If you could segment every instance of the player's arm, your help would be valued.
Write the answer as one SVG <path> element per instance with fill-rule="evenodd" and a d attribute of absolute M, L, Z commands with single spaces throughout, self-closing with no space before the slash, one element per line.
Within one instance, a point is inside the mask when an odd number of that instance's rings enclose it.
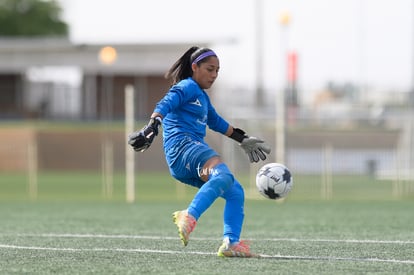
<path fill-rule="evenodd" d="M 133 133 L 129 135 L 128 142 L 133 148 L 136 151 L 140 151 L 142 152 L 149 148 L 154 139 L 158 134 L 158 130 L 162 122 L 162 120 L 168 113 L 172 111 L 179 106 L 186 97 L 187 94 L 181 88 L 177 86 L 173 86 L 166 94 L 156 105 L 154 110 L 147 125 L 140 130 Z"/>
<path fill-rule="evenodd" d="M 225 135 L 238 142 L 239 144 L 249 157 L 250 162 L 258 162 L 266 159 L 266 154 L 270 154 L 271 150 L 270 146 L 266 144 L 263 140 L 255 137 L 249 136 L 242 130 L 238 128 L 235 128 L 232 126 L 230 124 L 225 134 Z"/>
<path fill-rule="evenodd" d="M 247 135 L 244 131 L 238 128 L 235 128 L 232 126 L 219 115 L 218 115 L 213 106 L 209 103 L 208 119 L 208 123 L 207 123 L 210 128 L 227 136 L 238 142 L 245 152 L 248 154 L 250 162 L 258 162 L 266 159 L 266 154 L 269 154 L 271 151 L 270 147 L 262 140 L 255 137 L 251 137 Z"/>
<path fill-rule="evenodd" d="M 129 135 L 128 142 L 128 144 L 132 146 L 135 151 L 139 151 L 142 152 L 149 148 L 152 143 L 154 138 L 158 135 L 160 125 L 162 124 L 162 120 L 163 116 L 160 113 L 154 112 L 151 116 L 150 120 L 147 125 L 142 128 L 142 129 L 133 133 Z"/>

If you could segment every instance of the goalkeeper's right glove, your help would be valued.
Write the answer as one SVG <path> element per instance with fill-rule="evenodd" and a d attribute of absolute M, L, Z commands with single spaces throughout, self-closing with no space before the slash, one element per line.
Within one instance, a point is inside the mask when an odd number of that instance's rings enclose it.
<path fill-rule="evenodd" d="M 160 117 L 155 117 L 150 119 L 149 123 L 140 130 L 133 133 L 129 135 L 128 142 L 128 144 L 132 146 L 135 151 L 139 151 L 142 152 L 149 148 L 154 138 L 158 135 L 158 131 L 160 124 L 161 126 L 162 121 Z"/>

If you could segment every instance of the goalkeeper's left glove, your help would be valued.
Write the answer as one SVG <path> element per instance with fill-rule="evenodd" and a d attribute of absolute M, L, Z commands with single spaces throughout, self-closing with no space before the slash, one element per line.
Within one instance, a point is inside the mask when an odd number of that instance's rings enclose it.
<path fill-rule="evenodd" d="M 132 146 L 135 151 L 139 151 L 142 152 L 149 148 L 154 138 L 158 135 L 158 131 L 159 127 L 160 126 L 162 121 L 160 117 L 155 117 L 150 119 L 149 123 L 140 130 L 133 133 L 129 135 L 128 142 L 128 144 Z"/>
<path fill-rule="evenodd" d="M 258 138 L 249 136 L 242 130 L 238 128 L 233 128 L 233 133 L 229 137 L 237 141 L 249 157 L 251 163 L 266 159 L 266 154 L 270 154 L 271 150 L 270 146 L 268 145 L 262 140 Z"/>

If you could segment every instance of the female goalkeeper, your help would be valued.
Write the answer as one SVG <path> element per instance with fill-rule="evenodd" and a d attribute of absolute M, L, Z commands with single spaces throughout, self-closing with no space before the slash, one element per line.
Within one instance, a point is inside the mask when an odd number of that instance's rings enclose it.
<path fill-rule="evenodd" d="M 173 212 L 173 221 L 177 225 L 180 238 L 185 247 L 188 243 L 190 234 L 194 229 L 199 218 L 213 203 L 219 196 L 226 201 L 224 209 L 224 223 L 223 242 L 218 251 L 218 256 L 227 257 L 251 257 L 255 256 L 250 250 L 249 246 L 240 239 L 244 216 L 244 192 L 243 188 L 220 158 L 219 154 L 210 147 L 204 140 L 206 133 L 206 126 L 213 130 L 229 137 L 238 142 L 248 155 L 251 163 L 266 159 L 266 154 L 270 154 L 270 147 L 260 139 L 246 135 L 244 131 L 232 126 L 215 111 L 205 90 L 210 88 L 218 76 L 219 68 L 219 60 L 215 52 L 207 48 L 191 47 L 172 66 L 166 74 L 166 78 L 172 80 L 173 85 L 162 99 L 157 103 L 149 122 L 145 127 L 129 136 L 128 143 L 137 151 L 145 151 L 151 144 L 158 131 L 159 126 L 163 123 L 163 142 L 166 159 L 171 174 L 175 179 L 199 189 L 186 210 Z"/>

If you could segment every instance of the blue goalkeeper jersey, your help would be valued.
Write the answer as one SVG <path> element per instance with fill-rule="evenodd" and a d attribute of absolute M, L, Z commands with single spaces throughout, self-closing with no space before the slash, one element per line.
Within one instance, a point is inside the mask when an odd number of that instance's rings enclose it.
<path fill-rule="evenodd" d="M 203 141 L 206 134 L 206 126 L 215 131 L 220 133 L 225 134 L 230 124 L 220 116 L 212 105 L 208 96 L 191 77 L 189 77 L 172 86 L 165 96 L 157 103 L 154 112 L 160 113 L 163 117 L 163 127 L 164 147 L 168 147 L 170 143 L 176 138 L 180 139 L 180 136 L 190 136 L 196 140 Z"/>

